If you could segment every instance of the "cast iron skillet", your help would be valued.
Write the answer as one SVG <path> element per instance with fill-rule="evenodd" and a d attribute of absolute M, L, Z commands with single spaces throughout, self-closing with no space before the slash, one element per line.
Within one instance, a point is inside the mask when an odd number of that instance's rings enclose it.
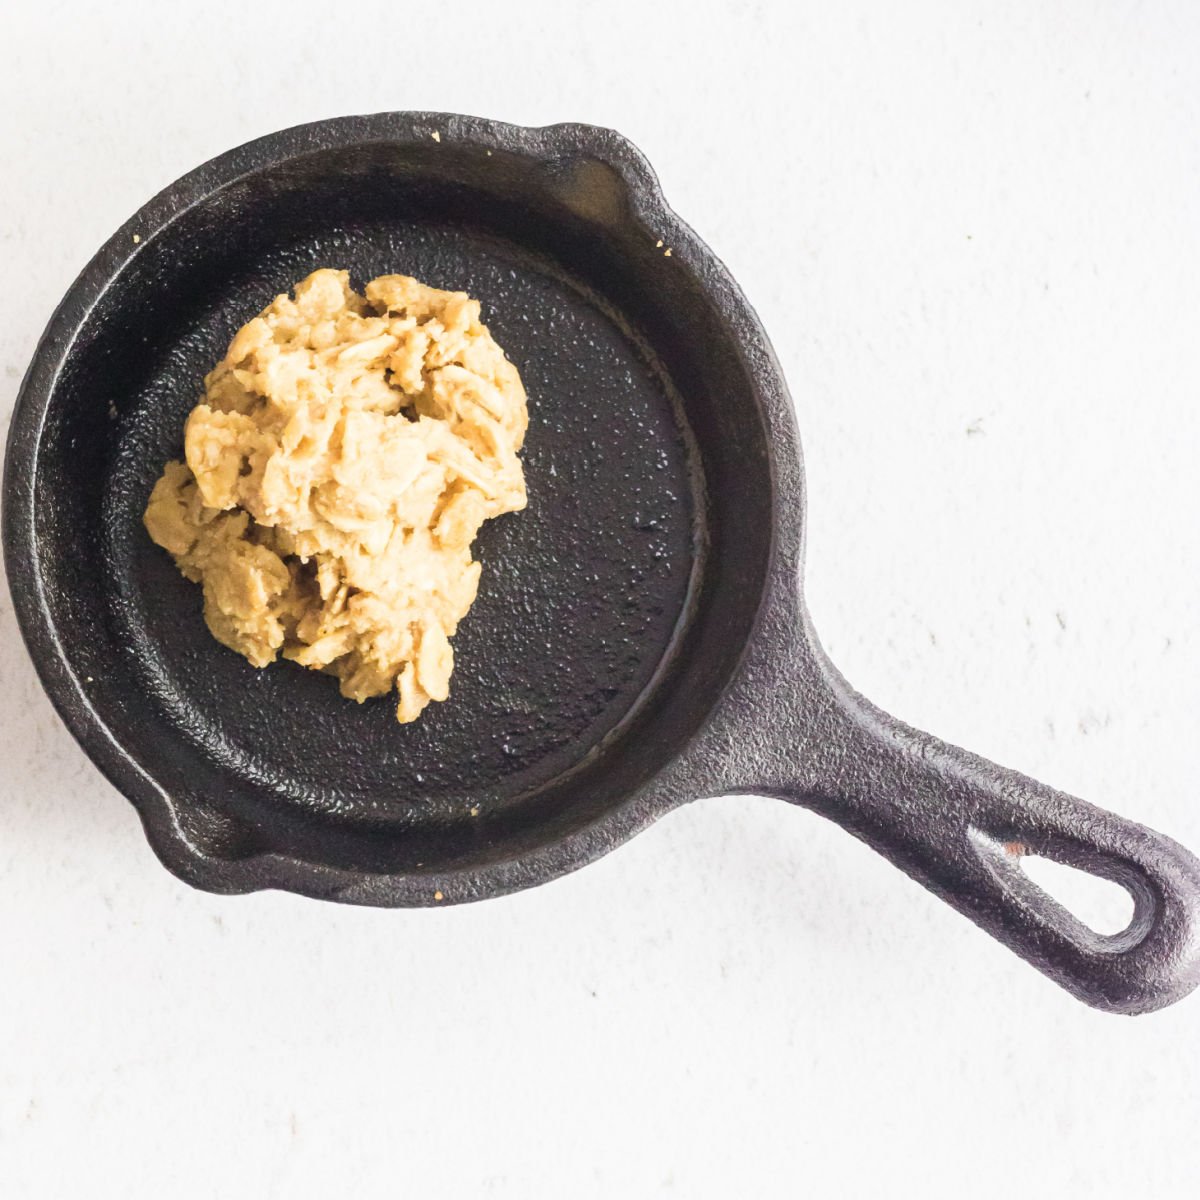
<path fill-rule="evenodd" d="M 1200 863 L 1171 840 L 901 725 L 855 694 L 823 655 L 800 596 L 805 501 L 801 457 L 787 388 L 757 317 L 724 267 L 665 203 L 648 163 L 615 132 L 572 124 L 532 130 L 457 115 L 398 113 L 327 121 L 274 134 L 213 159 L 151 200 L 95 257 L 61 303 L 40 343 L 13 414 L 5 474 L 4 549 L 19 622 L 50 698 L 89 755 L 138 808 L 153 847 L 169 869 L 196 886 L 227 893 L 275 887 L 326 899 L 377 905 L 422 905 L 482 899 L 541 883 L 598 857 L 687 799 L 716 794 L 763 792 L 809 807 L 843 825 L 1081 999 L 1112 1012 L 1148 1011 L 1186 995 L 1200 973 Z M 139 516 L 163 461 L 179 453 L 184 417 L 236 327 L 316 266 L 347 267 L 358 282 L 395 270 L 481 297 L 489 326 L 519 367 L 529 390 L 528 512 L 489 523 L 479 544 L 484 586 L 457 639 L 452 699 L 402 728 L 389 701 L 349 704 L 327 677 L 282 663 L 260 672 L 214 642 L 201 622 L 200 593 L 146 537 Z M 1046 856 L 1122 883 L 1135 899 L 1133 923 L 1116 937 L 1094 934 L 1028 880 L 1019 864 L 1024 853 Z"/>

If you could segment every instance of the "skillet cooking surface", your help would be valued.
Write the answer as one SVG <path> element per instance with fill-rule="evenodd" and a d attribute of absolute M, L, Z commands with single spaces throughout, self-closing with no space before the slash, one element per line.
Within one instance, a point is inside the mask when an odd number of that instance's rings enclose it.
<path fill-rule="evenodd" d="M 110 537 L 105 583 L 122 639 L 133 648 L 134 669 L 168 720 L 234 771 L 289 799 L 332 813 L 391 818 L 413 801 L 459 804 L 535 788 L 574 766 L 634 708 L 668 651 L 684 612 L 704 527 L 698 459 L 665 368 L 609 304 L 544 261 L 470 230 L 378 222 L 334 231 L 265 252 L 219 290 L 172 314 L 163 340 L 122 424 L 115 466 L 108 480 L 104 526 Z M 459 629 L 450 702 L 430 706 L 418 721 L 403 727 L 394 718 L 394 697 L 357 705 L 341 697 L 334 679 L 281 661 L 261 671 L 214 643 L 201 618 L 201 593 L 146 536 L 140 514 L 165 459 L 180 456 L 184 419 L 202 390 L 201 376 L 220 358 L 234 330 L 273 298 L 320 265 L 348 268 L 356 285 L 385 272 L 409 273 L 434 286 L 466 291 L 482 301 L 485 321 L 521 373 L 529 393 L 530 430 L 523 454 L 530 498 L 527 511 L 485 523 L 475 553 L 484 565 L 478 600 Z M 281 755 L 280 716 L 295 739 Z"/>

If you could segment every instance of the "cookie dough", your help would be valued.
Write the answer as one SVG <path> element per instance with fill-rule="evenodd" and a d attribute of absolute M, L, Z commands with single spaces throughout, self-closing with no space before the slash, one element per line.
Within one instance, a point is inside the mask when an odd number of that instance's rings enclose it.
<path fill-rule="evenodd" d="M 397 690 L 399 722 L 413 721 L 431 700 L 446 700 L 454 661 L 450 640 L 475 598 L 481 569 L 470 548 L 483 520 L 525 507 L 526 492 L 519 452 L 527 425 L 526 395 L 517 371 L 480 321 L 480 305 L 464 293 L 439 291 L 401 274 L 376 278 L 358 295 L 350 285 L 347 271 L 317 270 L 238 331 L 225 357 L 205 379 L 205 394 L 185 423 L 185 462 L 169 462 L 153 490 L 143 518 L 149 534 L 203 590 L 205 619 L 214 637 L 261 668 L 278 656 L 337 675 L 343 696 L 359 701 Z"/>

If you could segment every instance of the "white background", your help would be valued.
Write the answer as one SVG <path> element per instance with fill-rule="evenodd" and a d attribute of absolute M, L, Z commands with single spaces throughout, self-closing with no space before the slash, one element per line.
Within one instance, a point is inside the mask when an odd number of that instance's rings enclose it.
<path fill-rule="evenodd" d="M 809 601 L 830 652 L 856 686 L 904 719 L 1200 846 L 1195 764 L 1200 668 L 1196 459 L 1200 443 L 1200 6 L 1087 0 L 636 4 L 322 3 L 4 5 L 0 29 L 0 413 L 6 419 L 41 327 L 72 278 L 110 231 L 179 173 L 247 138 L 311 118 L 392 108 L 452 109 L 537 125 L 571 118 L 618 127 L 649 154 L 671 202 L 729 264 L 761 314 L 794 390 L 809 465 Z M 276 894 L 221 899 L 187 889 L 156 864 L 129 805 L 87 764 L 40 693 L 4 596 L 0 604 L 0 1192 L 4 1197 L 605 1196 L 1194 1196 L 1200 1183 L 1200 998 L 1135 1021 L 1088 1011 L 832 825 L 775 801 L 716 799 L 686 808 L 598 865 L 533 893 L 453 911 L 388 912 L 335 908 Z"/>

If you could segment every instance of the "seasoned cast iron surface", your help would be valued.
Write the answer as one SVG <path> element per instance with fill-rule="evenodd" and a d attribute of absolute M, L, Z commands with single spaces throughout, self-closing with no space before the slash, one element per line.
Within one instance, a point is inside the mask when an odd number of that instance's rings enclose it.
<path fill-rule="evenodd" d="M 105 487 L 106 591 L 112 618 L 139 680 L 169 722 L 237 773 L 271 792 L 324 811 L 386 819 L 406 813 L 412 801 L 443 806 L 484 803 L 499 793 L 534 788 L 573 766 L 632 709 L 667 653 L 685 609 L 703 531 L 700 467 L 669 378 L 650 350 L 606 302 L 514 246 L 462 228 L 376 222 L 329 230 L 235 264 L 217 294 L 199 294 L 174 314 L 146 363 L 113 361 L 111 377 L 89 380 L 115 402 L 116 455 Z M 140 513 L 165 459 L 180 455 L 184 418 L 200 393 L 202 374 L 219 359 L 235 328 L 318 265 L 348 268 L 356 285 L 388 271 L 411 274 L 434 286 L 464 290 L 483 301 L 485 321 L 520 370 L 529 393 L 530 428 L 524 456 L 530 501 L 527 511 L 486 523 L 475 552 L 485 566 L 478 598 L 454 641 L 456 663 L 451 698 L 406 727 L 396 723 L 392 698 L 357 705 L 340 697 L 334 679 L 281 661 L 261 671 L 213 642 L 201 618 L 201 594 L 146 535 Z"/>
<path fill-rule="evenodd" d="M 376 903 L 426 903 L 521 887 L 613 846 L 685 794 L 659 781 L 695 737 L 737 668 L 761 604 L 774 536 L 772 473 L 760 382 L 762 346 L 730 312 L 731 281 L 665 206 L 644 160 L 617 134 L 575 125 L 532 131 L 469 118 L 387 113 L 302 127 L 254 142 L 200 168 L 156 197 L 104 247 L 63 302 L 29 371 L 10 442 L 5 540 L 23 624 L 52 697 L 96 761 L 138 806 L 154 847 L 172 869 L 205 886 L 232 891 L 271 885 Z M 259 671 L 211 638 L 201 618 L 202 597 L 146 535 L 140 519 L 154 479 L 181 447 L 184 421 L 235 330 L 281 292 L 319 266 L 347 268 L 356 284 L 395 271 L 478 296 L 495 336 L 520 369 L 529 393 L 528 510 L 487 523 L 476 546 L 484 570 L 478 602 L 459 628 L 451 698 L 403 728 L 386 697 L 359 706 L 342 698 L 333 679 L 281 662 Z"/>

